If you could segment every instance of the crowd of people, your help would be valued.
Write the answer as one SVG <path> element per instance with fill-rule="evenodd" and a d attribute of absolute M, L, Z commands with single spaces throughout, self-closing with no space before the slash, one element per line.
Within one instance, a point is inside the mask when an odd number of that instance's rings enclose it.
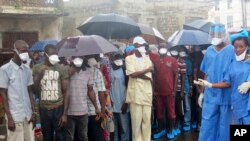
<path fill-rule="evenodd" d="M 179 46 L 168 49 L 166 43 L 160 43 L 158 47 L 150 47 L 142 37 L 138 36 L 133 39 L 133 44 L 126 47 L 124 51 L 113 52 L 102 55 L 98 54 L 94 55 L 65 57 L 58 57 L 58 51 L 55 45 L 48 44 L 45 48 L 43 53 L 33 53 L 32 55 L 28 52 L 29 46 L 24 40 L 18 40 L 13 44 L 14 57 L 0 69 L 0 92 L 3 98 L 8 134 L 7 141 L 35 141 L 34 129 L 37 125 L 38 115 L 44 141 L 149 141 L 166 137 L 169 141 L 175 138 L 182 132 L 189 132 L 194 129 L 199 131 L 199 141 L 229 141 L 229 125 L 234 123 L 239 124 L 250 124 L 250 99 L 249 95 L 250 81 L 250 57 L 248 53 L 249 40 L 248 32 L 244 30 L 228 37 L 224 25 L 220 24 L 213 24 L 210 31 L 211 46 L 207 47 L 195 46 Z"/>

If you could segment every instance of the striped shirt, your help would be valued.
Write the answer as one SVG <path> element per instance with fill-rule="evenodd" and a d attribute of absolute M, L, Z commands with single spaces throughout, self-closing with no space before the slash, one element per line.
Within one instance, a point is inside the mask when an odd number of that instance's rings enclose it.
<path fill-rule="evenodd" d="M 106 91 L 105 85 L 104 83 L 103 76 L 100 70 L 96 68 L 90 68 L 89 70 L 91 71 L 94 78 L 94 86 L 93 86 L 95 94 L 96 94 L 96 100 L 98 108 L 100 109 L 101 107 L 100 105 L 98 92 L 102 92 Z M 94 115 L 96 115 L 94 106 L 90 99 L 88 97 L 87 101 L 88 109 L 88 114 L 89 116 Z"/>
<path fill-rule="evenodd" d="M 87 96 L 88 89 L 88 85 L 93 85 L 94 81 L 94 79 L 91 71 L 90 70 L 82 71 L 82 69 L 79 73 L 75 73 L 70 79 L 70 102 L 68 111 L 68 115 L 84 115 L 88 114 L 87 100 L 88 94 Z"/>
<path fill-rule="evenodd" d="M 178 92 L 182 91 L 182 84 L 183 84 L 182 80 L 182 76 L 186 74 L 186 65 L 185 60 L 184 60 L 180 58 L 179 57 L 177 61 L 178 63 L 178 72 L 179 70 L 178 75 L 178 80 L 177 87 L 177 91 L 180 91 Z"/>

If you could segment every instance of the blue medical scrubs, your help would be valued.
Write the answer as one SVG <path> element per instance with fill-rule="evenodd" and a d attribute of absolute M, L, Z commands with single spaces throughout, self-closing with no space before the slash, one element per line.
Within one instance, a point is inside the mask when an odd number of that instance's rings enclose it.
<path fill-rule="evenodd" d="M 212 88 L 205 88 L 204 95 L 204 100 L 202 110 L 202 119 L 200 132 L 199 137 L 199 141 L 229 141 L 229 126 L 231 122 L 231 108 L 230 104 L 231 100 L 230 101 L 231 88 L 224 89 Z M 207 76 L 207 80 L 212 83 L 218 83 L 223 81 L 226 74 L 229 70 L 229 67 L 235 57 L 234 54 L 234 49 L 232 45 L 228 45 L 221 50 L 217 52 L 214 46 L 208 47 L 207 51 L 204 57 L 200 68 L 202 72 L 204 72 Z"/>
<path fill-rule="evenodd" d="M 238 91 L 238 87 L 244 82 L 246 82 L 250 73 L 250 59 L 249 59 L 245 61 L 233 61 L 231 65 L 230 66 L 229 71 L 226 76 L 224 81 L 231 85 L 232 90 L 231 99 L 231 103 L 233 111 L 233 115 L 235 119 L 235 123 L 238 124 L 250 124 L 250 110 L 249 95 L 250 91 L 247 92 L 249 93 L 244 94 L 240 94 Z"/>

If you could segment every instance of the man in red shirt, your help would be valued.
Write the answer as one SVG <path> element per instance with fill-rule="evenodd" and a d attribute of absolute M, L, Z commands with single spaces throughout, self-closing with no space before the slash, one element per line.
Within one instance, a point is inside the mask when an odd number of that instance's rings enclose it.
<path fill-rule="evenodd" d="M 166 134 L 166 130 L 164 129 L 167 129 L 167 138 L 169 139 L 173 139 L 174 137 L 173 131 L 175 122 L 176 115 L 175 112 L 175 93 L 177 84 L 178 72 L 178 64 L 175 58 L 168 56 L 167 55 L 167 51 L 166 47 L 161 45 L 159 48 L 159 54 L 161 55 L 152 57 L 151 58 L 154 65 L 154 73 L 155 71 L 154 78 L 154 104 L 156 111 L 156 117 L 158 122 L 159 128 L 158 126 L 159 132 L 153 135 L 153 138 L 160 138 Z M 166 108 L 167 119 L 168 123 L 166 127 L 164 127 L 164 112 Z"/>

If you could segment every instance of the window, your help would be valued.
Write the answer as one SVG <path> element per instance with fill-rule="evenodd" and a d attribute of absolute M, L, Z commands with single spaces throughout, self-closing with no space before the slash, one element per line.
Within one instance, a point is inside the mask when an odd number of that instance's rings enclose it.
<path fill-rule="evenodd" d="M 215 10 L 218 11 L 220 10 L 220 0 L 215 0 Z"/>
<path fill-rule="evenodd" d="M 227 5 L 228 9 L 232 8 L 232 0 L 227 0 Z"/>
<path fill-rule="evenodd" d="M 227 16 L 227 28 L 232 28 L 233 26 L 233 16 Z"/>

